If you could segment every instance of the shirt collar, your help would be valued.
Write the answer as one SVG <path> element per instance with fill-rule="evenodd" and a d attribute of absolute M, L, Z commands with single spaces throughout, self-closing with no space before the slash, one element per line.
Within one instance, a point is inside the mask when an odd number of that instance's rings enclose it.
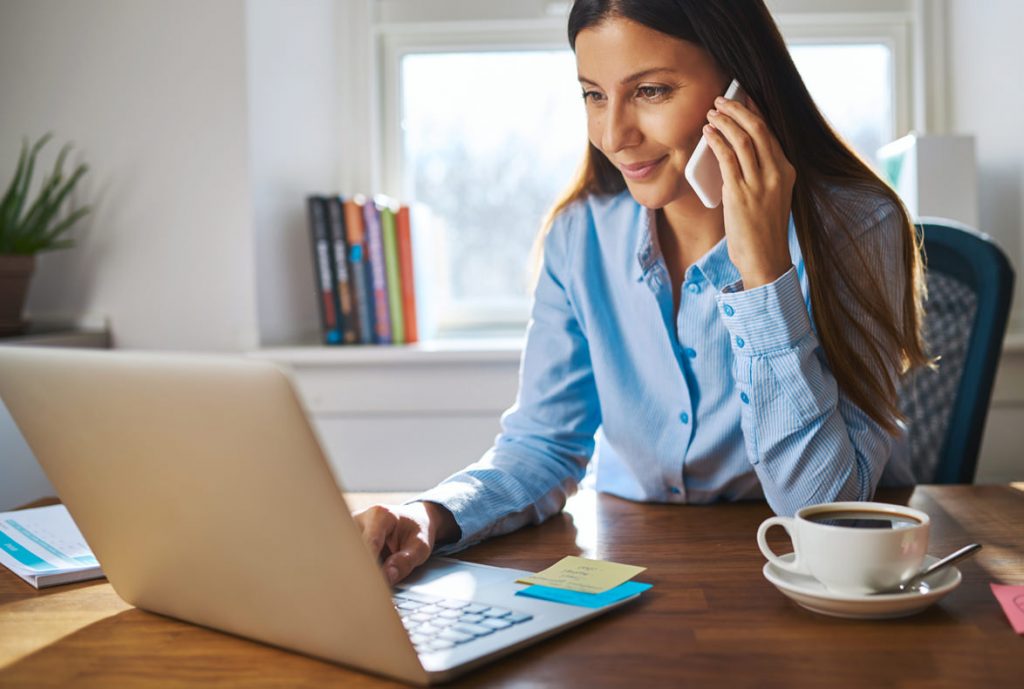
<path fill-rule="evenodd" d="M 657 239 L 656 226 L 656 211 L 638 205 L 640 212 L 639 222 L 640 228 L 636 245 L 636 255 L 637 261 L 635 275 L 636 281 L 643 281 L 657 263 L 662 253 Z M 692 275 L 691 271 L 699 271 L 707 281 L 720 291 L 726 286 L 740 279 L 739 273 L 728 257 L 726 241 L 724 237 L 689 269 L 687 275 Z"/>
<path fill-rule="evenodd" d="M 656 264 L 661 252 L 657 242 L 656 231 L 655 211 L 636 204 L 639 210 L 639 229 L 636 246 L 637 267 L 634 275 L 637 281 L 642 281 Z"/>
<path fill-rule="evenodd" d="M 724 236 L 717 244 L 688 269 L 687 276 L 691 276 L 693 271 L 698 271 L 719 293 L 726 287 L 738 281 L 741 277 L 738 270 L 729 258 L 726 240 Z M 634 201 L 638 209 L 638 220 L 639 230 L 635 249 L 637 262 L 634 274 L 636 281 L 643 281 L 657 263 L 661 253 L 656 234 L 656 211 L 642 206 Z M 789 218 L 788 237 L 793 264 L 798 266 L 798 271 L 802 272 L 802 253 L 798 244 L 793 216 Z"/>
<path fill-rule="evenodd" d="M 720 293 L 724 288 L 740 279 L 740 274 L 729 258 L 726 238 L 722 237 L 718 243 L 689 268 L 688 277 L 694 273 L 698 273 Z"/>

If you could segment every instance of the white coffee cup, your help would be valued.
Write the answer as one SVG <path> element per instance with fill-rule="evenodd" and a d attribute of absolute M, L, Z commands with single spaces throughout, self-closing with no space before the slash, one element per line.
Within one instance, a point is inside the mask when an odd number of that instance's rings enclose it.
<path fill-rule="evenodd" d="M 832 592 L 857 595 L 870 593 L 894 587 L 920 570 L 927 550 L 930 522 L 926 513 L 905 506 L 868 502 L 836 502 L 808 506 L 799 510 L 794 517 L 772 517 L 761 523 L 757 535 L 758 544 L 763 554 L 775 567 L 789 572 L 813 576 Z M 785 529 L 793 542 L 794 554 L 792 560 L 780 558 L 772 551 L 766 540 L 767 530 L 777 525 Z"/>

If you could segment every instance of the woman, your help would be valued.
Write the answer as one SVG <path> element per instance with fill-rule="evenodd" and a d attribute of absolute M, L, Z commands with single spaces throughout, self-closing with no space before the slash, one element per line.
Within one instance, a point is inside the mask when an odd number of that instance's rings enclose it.
<path fill-rule="evenodd" d="M 897 196 L 837 137 L 815 107 L 762 0 L 576 0 L 569 16 L 569 33 L 586 105 L 590 146 L 579 177 L 557 204 L 548 223 L 516 403 L 502 418 L 503 432 L 482 459 L 404 506 L 375 506 L 355 516 L 392 584 L 438 549 L 448 552 L 546 518 L 560 511 L 584 474 L 600 429 L 597 489 L 635 500 L 685 503 L 765 497 L 777 513 L 790 514 L 807 503 L 870 499 L 879 482 L 910 483 L 895 390 L 900 374 L 926 361 L 920 336 L 921 268 L 914 230 Z M 684 166 L 703 133 L 723 170 L 723 204 L 706 209 L 683 177 Z M 750 97 L 745 104 L 717 99 L 735 77 Z"/>

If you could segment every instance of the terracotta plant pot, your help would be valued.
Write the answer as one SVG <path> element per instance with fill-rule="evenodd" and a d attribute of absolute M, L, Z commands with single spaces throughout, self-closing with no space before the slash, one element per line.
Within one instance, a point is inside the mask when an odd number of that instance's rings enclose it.
<path fill-rule="evenodd" d="M 35 267 L 35 255 L 0 255 L 0 336 L 19 334 L 25 330 L 28 324 L 22 317 L 30 280 Z"/>

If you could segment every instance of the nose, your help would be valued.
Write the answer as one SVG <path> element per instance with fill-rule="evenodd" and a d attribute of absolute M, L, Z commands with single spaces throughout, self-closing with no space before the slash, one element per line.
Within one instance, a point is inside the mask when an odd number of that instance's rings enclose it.
<path fill-rule="evenodd" d="M 629 104 L 619 102 L 610 102 L 605 114 L 601 136 L 602 150 L 611 153 L 616 152 L 635 144 L 638 139 L 639 132 L 637 128 L 632 109 Z"/>

